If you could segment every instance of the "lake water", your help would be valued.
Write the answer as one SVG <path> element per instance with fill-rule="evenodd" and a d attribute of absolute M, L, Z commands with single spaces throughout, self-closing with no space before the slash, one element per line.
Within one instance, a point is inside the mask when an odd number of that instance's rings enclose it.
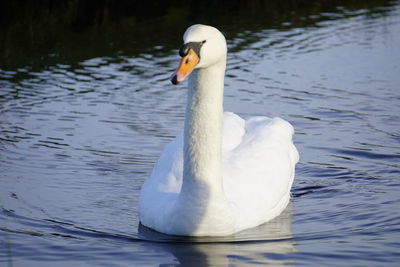
<path fill-rule="evenodd" d="M 172 86 L 167 79 L 179 62 L 177 50 L 185 27 L 173 32 L 157 31 L 159 21 L 143 22 L 152 34 L 136 33 L 141 39 L 122 45 L 125 37 L 118 37 L 120 42 L 101 50 L 91 43 L 84 45 L 85 30 L 65 48 L 56 46 L 59 52 L 28 51 L 4 56 L 11 48 L 2 54 L 4 60 L 0 65 L 0 266 L 83 266 L 87 265 L 126 266 L 239 266 L 256 264 L 322 266 L 398 266 L 400 256 L 400 2 L 379 2 L 374 5 L 356 8 L 338 6 L 328 12 L 290 13 L 287 19 L 274 24 L 261 24 L 259 18 L 221 23 L 220 30 L 226 33 L 229 49 L 224 108 L 243 116 L 254 115 L 279 116 L 291 122 L 296 129 L 295 142 L 301 157 L 297 168 L 291 204 L 280 217 L 264 225 L 224 238 L 182 238 L 159 234 L 138 225 L 138 192 L 164 146 L 179 132 L 183 125 L 186 85 Z"/>

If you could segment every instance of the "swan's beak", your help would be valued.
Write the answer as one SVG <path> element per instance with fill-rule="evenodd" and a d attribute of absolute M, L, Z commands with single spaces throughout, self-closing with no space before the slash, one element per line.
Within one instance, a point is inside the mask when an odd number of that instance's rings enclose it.
<path fill-rule="evenodd" d="M 186 56 L 182 57 L 182 59 L 177 70 L 171 75 L 170 79 L 172 83 L 173 84 L 177 84 L 183 81 L 193 70 L 200 60 L 199 56 L 194 51 L 193 49 L 189 49 L 189 50 Z"/>

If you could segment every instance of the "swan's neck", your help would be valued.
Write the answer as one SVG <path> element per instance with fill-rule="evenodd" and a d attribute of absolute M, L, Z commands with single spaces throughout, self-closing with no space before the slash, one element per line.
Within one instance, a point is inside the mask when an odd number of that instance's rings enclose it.
<path fill-rule="evenodd" d="M 200 195 L 209 194 L 221 194 L 222 186 L 222 127 L 223 105 L 223 95 L 224 79 L 226 62 L 223 61 L 207 68 L 198 69 L 193 72 L 189 78 L 189 88 L 185 119 L 184 136 L 184 168 L 182 192 L 192 194 L 200 193 Z"/>

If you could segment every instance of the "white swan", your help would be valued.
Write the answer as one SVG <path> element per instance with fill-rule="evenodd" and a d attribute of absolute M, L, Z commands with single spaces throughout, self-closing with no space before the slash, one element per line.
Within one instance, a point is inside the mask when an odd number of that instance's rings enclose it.
<path fill-rule="evenodd" d="M 261 224 L 274 218 L 284 210 L 290 199 L 290 190 L 293 181 L 295 165 L 300 157 L 292 142 L 293 128 L 288 122 L 278 118 L 255 117 L 245 120 L 234 114 L 223 112 L 223 92 L 227 50 L 225 38 L 216 28 L 204 25 L 193 25 L 187 29 L 184 35 L 184 44 L 180 49 L 181 63 L 171 79 L 174 84 L 179 83 L 189 76 L 189 89 L 185 120 L 184 133 L 177 136 L 163 151 L 149 178 L 145 182 L 141 190 L 139 205 L 140 220 L 143 225 L 165 234 L 196 236 L 216 236 L 227 235 Z"/>

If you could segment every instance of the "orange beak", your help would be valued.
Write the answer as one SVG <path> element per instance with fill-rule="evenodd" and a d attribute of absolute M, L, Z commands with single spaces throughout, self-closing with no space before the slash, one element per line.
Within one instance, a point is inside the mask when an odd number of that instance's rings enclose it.
<path fill-rule="evenodd" d="M 194 51 L 193 49 L 189 49 L 189 50 L 186 56 L 182 57 L 181 61 L 178 68 L 175 73 L 171 75 L 170 79 L 173 84 L 177 84 L 183 81 L 193 70 L 200 60 L 199 56 Z"/>

